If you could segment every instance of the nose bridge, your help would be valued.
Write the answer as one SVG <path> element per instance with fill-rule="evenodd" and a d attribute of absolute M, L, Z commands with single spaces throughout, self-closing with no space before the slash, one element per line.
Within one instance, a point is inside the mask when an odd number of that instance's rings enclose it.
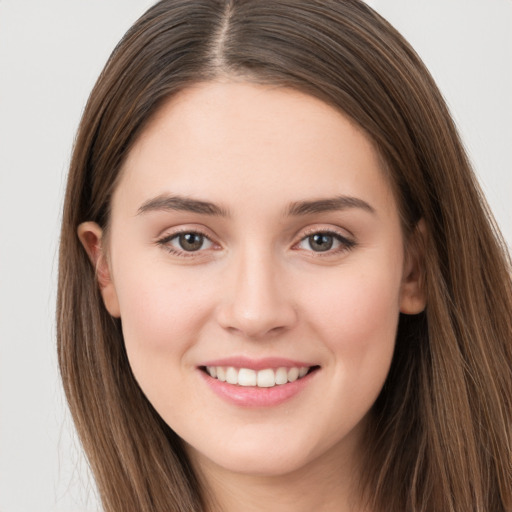
<path fill-rule="evenodd" d="M 283 282 L 283 276 L 275 256 L 269 248 L 262 249 L 247 245 L 234 255 L 229 269 L 228 286 L 229 290 L 222 305 L 220 320 L 223 327 L 252 338 L 258 338 L 270 333 L 284 330 L 290 327 L 296 320 L 295 311 L 292 298 L 282 286 Z"/>

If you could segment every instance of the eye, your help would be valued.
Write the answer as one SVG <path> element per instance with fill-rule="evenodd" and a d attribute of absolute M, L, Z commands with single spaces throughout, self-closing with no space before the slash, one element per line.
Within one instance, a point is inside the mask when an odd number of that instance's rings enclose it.
<path fill-rule="evenodd" d="M 335 252 L 335 253 L 341 251 L 348 250 L 355 246 L 355 242 L 335 232 L 324 231 L 320 231 L 311 234 L 303 238 L 297 245 L 299 249 L 316 252 L 316 253 Z"/>
<path fill-rule="evenodd" d="M 212 248 L 214 244 L 209 238 L 200 232 L 190 231 L 170 235 L 158 241 L 158 244 L 163 246 L 171 253 L 179 255 L 183 253 L 191 253 Z"/>
<path fill-rule="evenodd" d="M 171 241 L 171 245 L 178 244 L 179 248 L 188 252 L 197 251 L 203 248 L 210 247 L 211 243 L 205 236 L 199 233 L 189 232 L 191 233 L 182 233 L 174 237 Z"/>

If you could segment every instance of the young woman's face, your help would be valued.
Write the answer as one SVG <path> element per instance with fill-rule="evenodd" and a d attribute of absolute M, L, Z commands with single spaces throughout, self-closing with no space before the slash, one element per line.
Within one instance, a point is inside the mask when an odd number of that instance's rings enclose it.
<path fill-rule="evenodd" d="M 412 258 L 406 258 L 397 205 L 378 156 L 368 137 L 342 114 L 318 100 L 295 91 L 241 83 L 208 83 L 189 88 L 164 105 L 131 150 L 114 194 L 108 244 L 108 266 L 100 273 L 104 300 L 111 314 L 121 317 L 125 344 L 133 373 L 146 396 L 165 421 L 184 440 L 194 463 L 231 472 L 270 475 L 284 474 L 321 461 L 347 460 L 357 455 L 366 417 L 383 385 L 392 359 L 399 312 L 413 313 L 422 309 Z M 81 227 L 84 242 L 100 232 L 89 224 Z"/>

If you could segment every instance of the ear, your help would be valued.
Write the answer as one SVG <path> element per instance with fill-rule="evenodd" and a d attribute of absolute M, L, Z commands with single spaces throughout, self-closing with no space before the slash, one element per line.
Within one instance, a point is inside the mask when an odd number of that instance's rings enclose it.
<path fill-rule="evenodd" d="M 85 222 L 79 225 L 77 233 L 80 240 L 88 255 L 91 262 L 94 267 L 103 301 L 108 312 L 114 317 L 120 318 L 120 308 L 114 283 L 111 278 L 111 273 L 105 251 L 102 245 L 103 241 L 103 231 L 97 223 L 93 222 Z"/>
<path fill-rule="evenodd" d="M 400 298 L 400 313 L 413 315 L 421 312 L 425 309 L 426 305 L 425 274 L 425 256 L 424 252 L 425 248 L 426 228 L 423 219 L 420 219 L 409 238 L 407 245 L 404 263 L 403 279 L 402 280 Z"/>

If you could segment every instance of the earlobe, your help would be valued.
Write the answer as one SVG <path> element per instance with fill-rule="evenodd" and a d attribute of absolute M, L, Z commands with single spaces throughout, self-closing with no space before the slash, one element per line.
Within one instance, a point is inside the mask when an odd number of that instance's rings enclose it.
<path fill-rule="evenodd" d="M 112 316 L 119 318 L 120 314 L 119 304 L 114 283 L 111 277 L 111 273 L 106 255 L 103 246 L 103 231 L 97 223 L 93 222 L 85 222 L 79 225 L 77 232 L 79 238 L 95 270 L 96 276 L 105 307 Z"/>
<path fill-rule="evenodd" d="M 426 305 L 425 274 L 425 249 L 426 227 L 423 219 L 420 219 L 411 235 L 407 245 L 400 299 L 400 313 L 413 315 L 421 312 L 425 309 Z"/>

